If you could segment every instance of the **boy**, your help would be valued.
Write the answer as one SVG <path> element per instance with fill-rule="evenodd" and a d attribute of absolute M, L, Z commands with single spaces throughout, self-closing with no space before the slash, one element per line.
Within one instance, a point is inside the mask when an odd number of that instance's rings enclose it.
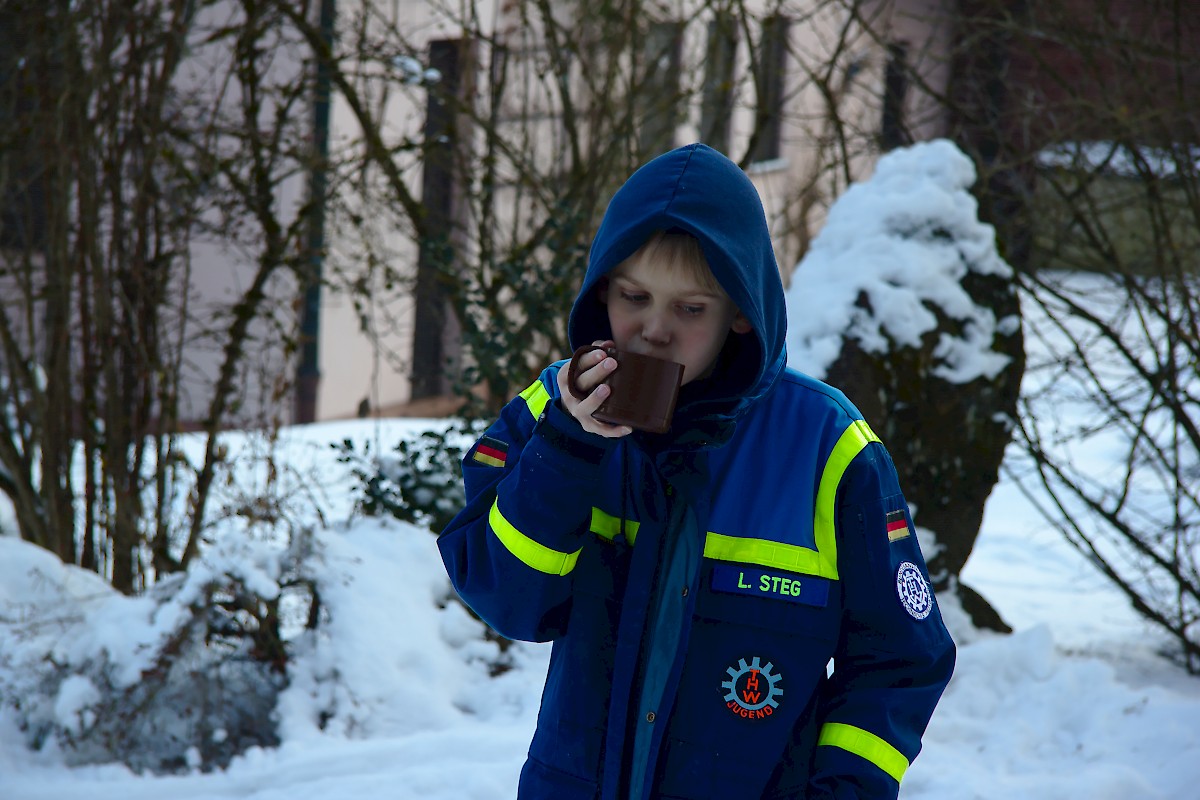
<path fill-rule="evenodd" d="M 735 164 L 705 145 L 690 145 L 660 156 L 638 170 L 614 196 L 601 224 L 569 323 L 570 344 L 601 343 L 677 361 L 686 367 L 671 429 L 661 436 L 602 423 L 590 417 L 608 393 L 603 381 L 619 364 L 599 350 L 585 356 L 578 382 L 586 400 L 566 392 L 564 363 L 554 364 L 512 402 L 463 460 L 468 504 L 438 539 L 454 587 L 476 612 L 508 638 L 554 642 L 538 723 L 520 781 L 519 798 L 721 798 L 893 798 L 953 668 L 954 649 L 930 590 L 926 570 L 890 457 L 852 404 L 837 390 L 786 368 L 784 297 L 762 206 L 753 184 Z"/>

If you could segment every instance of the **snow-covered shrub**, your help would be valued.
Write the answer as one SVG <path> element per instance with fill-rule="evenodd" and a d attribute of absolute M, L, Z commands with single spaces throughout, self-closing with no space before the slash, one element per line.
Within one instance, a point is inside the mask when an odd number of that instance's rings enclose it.
<path fill-rule="evenodd" d="M 338 453 L 338 461 L 349 466 L 356 481 L 356 510 L 367 516 L 389 515 L 398 520 L 428 527 L 435 532 L 440 531 L 465 504 L 465 496 L 461 478 L 461 460 L 481 430 L 478 425 L 464 420 L 452 427 L 426 430 L 415 436 L 399 440 L 390 453 L 372 454 L 369 441 L 360 452 L 350 439 L 331 445 Z"/>
<path fill-rule="evenodd" d="M 789 364 L 817 377 L 826 376 L 850 340 L 866 353 L 884 356 L 905 348 L 929 350 L 927 372 L 947 382 L 959 385 L 998 375 L 1011 361 L 995 342 L 1010 333 L 1019 321 L 1001 317 L 970 290 L 969 283 L 977 278 L 1012 278 L 1012 270 L 997 253 L 993 227 L 979 221 L 977 204 L 969 190 L 977 178 L 973 164 L 951 141 L 939 140 L 894 150 L 880 159 L 871 178 L 851 186 L 832 206 L 827 221 L 803 260 L 796 267 L 787 297 Z"/>
<path fill-rule="evenodd" d="M 223 767 L 246 749 L 278 743 L 274 714 L 277 694 L 287 685 L 282 618 L 303 611 L 305 604 L 287 592 L 298 587 L 309 593 L 297 570 L 306 548 L 258 544 L 244 536 L 223 537 L 187 571 L 163 579 L 142 596 L 129 597 L 116 592 L 94 573 L 61 563 L 51 553 L 17 539 L 0 539 L 0 563 L 4 564 L 0 586 L 0 703 L 13 709 L 31 748 L 59 748 L 69 764 L 121 761 L 136 771 L 167 772 Z"/>

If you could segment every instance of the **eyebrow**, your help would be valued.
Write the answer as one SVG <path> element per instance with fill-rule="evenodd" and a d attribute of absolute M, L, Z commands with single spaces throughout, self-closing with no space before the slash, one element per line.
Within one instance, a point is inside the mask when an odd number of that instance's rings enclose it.
<path fill-rule="evenodd" d="M 720 293 L 701 288 L 694 291 L 683 292 L 681 296 L 686 297 L 701 297 L 713 299 L 721 299 L 722 295 Z M 643 285 L 625 275 L 613 275 L 612 278 L 624 283 L 628 286 L 640 289 L 644 289 Z"/>

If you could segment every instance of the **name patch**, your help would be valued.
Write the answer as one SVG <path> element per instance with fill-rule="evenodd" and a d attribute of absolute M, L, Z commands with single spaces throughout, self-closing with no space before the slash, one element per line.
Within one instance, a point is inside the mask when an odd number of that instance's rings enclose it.
<path fill-rule="evenodd" d="M 765 597 L 818 607 L 827 606 L 830 580 L 811 576 L 776 572 L 747 566 L 724 564 L 716 564 L 713 571 L 712 590 L 722 592 Z"/>

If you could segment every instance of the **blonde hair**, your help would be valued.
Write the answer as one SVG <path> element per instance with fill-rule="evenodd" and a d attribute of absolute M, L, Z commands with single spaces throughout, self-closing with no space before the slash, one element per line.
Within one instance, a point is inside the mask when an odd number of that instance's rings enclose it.
<path fill-rule="evenodd" d="M 642 246 L 618 266 L 618 270 L 623 266 L 646 261 L 658 269 L 692 279 L 705 290 L 723 295 L 727 294 L 713 274 L 697 238 L 685 232 L 659 230 L 652 234 Z"/>

